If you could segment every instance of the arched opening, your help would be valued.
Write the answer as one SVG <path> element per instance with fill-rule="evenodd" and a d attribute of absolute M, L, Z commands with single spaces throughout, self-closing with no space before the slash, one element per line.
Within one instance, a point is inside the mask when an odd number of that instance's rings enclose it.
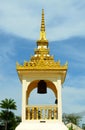
<path fill-rule="evenodd" d="M 27 99 L 29 98 L 31 93 L 34 89 L 38 87 L 39 80 L 34 80 L 36 81 L 32 81 L 29 85 L 27 89 L 26 94 Z M 56 87 L 52 82 L 48 80 L 44 80 L 46 83 L 47 84 L 47 88 L 51 89 L 53 92 L 55 96 L 55 100 L 56 98 L 57 100 L 58 94 Z M 28 102 L 29 101 L 27 101 L 27 102 Z"/>
<path fill-rule="evenodd" d="M 55 102 L 55 96 L 53 92 L 50 88 L 47 88 L 47 93 L 45 94 L 38 94 L 37 92 L 37 88 L 36 88 L 32 90 L 30 94 L 28 104 L 31 105 L 52 105 L 53 104 L 54 106 Z"/>
<path fill-rule="evenodd" d="M 36 81 L 32 81 L 29 85 L 26 92 L 26 105 L 27 103 L 26 108 L 26 119 L 57 119 L 58 117 L 58 107 L 56 103 L 55 105 L 55 100 L 56 100 L 58 96 L 56 87 L 52 82 L 48 80 L 44 80 L 45 83 L 46 81 L 47 89 L 47 93 L 43 94 L 41 94 L 37 93 L 37 90 L 38 84 L 40 80 L 34 80 Z"/>

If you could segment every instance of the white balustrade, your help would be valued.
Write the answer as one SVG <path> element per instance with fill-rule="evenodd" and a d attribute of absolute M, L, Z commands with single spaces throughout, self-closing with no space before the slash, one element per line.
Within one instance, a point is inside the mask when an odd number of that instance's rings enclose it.
<path fill-rule="evenodd" d="M 58 109 L 57 105 L 50 105 L 46 106 L 48 105 L 41 106 L 37 105 L 38 106 L 26 106 L 26 120 L 38 120 L 42 119 L 47 120 L 54 120 L 52 119 L 56 120 L 58 117 Z"/>

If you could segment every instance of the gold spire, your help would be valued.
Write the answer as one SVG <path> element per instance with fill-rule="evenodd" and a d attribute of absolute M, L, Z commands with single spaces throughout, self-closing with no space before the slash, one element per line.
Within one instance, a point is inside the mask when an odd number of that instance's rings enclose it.
<path fill-rule="evenodd" d="M 40 36 L 40 40 L 46 40 L 46 38 L 45 27 L 44 14 L 44 9 L 42 9 L 42 16 L 41 23 Z"/>
<path fill-rule="evenodd" d="M 42 9 L 42 14 L 41 27 L 41 32 L 43 32 L 44 31 L 45 33 L 45 28 L 44 15 L 44 9 Z"/>

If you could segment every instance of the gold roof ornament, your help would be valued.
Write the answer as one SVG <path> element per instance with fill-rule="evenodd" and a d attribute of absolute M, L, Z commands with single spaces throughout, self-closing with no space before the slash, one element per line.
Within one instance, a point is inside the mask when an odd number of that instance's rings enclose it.
<path fill-rule="evenodd" d="M 45 26 L 44 15 L 44 9 L 42 9 L 42 14 L 41 25 L 40 34 L 40 38 L 37 42 L 37 47 L 34 51 L 34 55 L 31 57 L 29 61 L 25 61 L 23 65 L 21 65 L 18 63 L 17 62 L 16 67 L 19 77 L 21 76 L 20 74 L 24 71 L 55 71 L 61 73 L 65 74 L 64 75 L 64 79 L 65 79 L 66 73 L 68 66 L 67 62 L 65 65 L 61 65 L 60 62 L 60 61 L 55 62 L 54 59 L 54 57 L 50 55 L 50 51 L 48 47 L 48 40 L 46 38 Z M 65 80 L 61 81 L 64 82 L 64 81 Z"/>
<path fill-rule="evenodd" d="M 41 23 L 40 36 L 40 40 L 43 40 L 41 39 L 45 40 L 46 40 L 46 38 L 45 27 L 44 14 L 44 9 L 42 9 L 42 18 Z"/>
<path fill-rule="evenodd" d="M 41 27 L 41 32 L 45 32 L 45 27 L 44 14 L 44 9 L 42 9 L 42 14 Z"/>
<path fill-rule="evenodd" d="M 40 38 L 37 42 L 38 47 L 40 45 L 44 45 L 48 46 L 48 40 L 46 38 L 45 26 L 44 13 L 44 9 L 42 9 L 42 13 L 41 24 L 40 34 Z"/>

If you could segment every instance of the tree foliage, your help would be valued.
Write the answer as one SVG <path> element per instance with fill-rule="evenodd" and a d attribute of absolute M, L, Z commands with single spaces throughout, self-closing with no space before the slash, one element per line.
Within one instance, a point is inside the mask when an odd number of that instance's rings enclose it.
<path fill-rule="evenodd" d="M 2 108 L 8 111 L 11 110 L 16 110 L 17 107 L 15 102 L 14 99 L 9 99 L 5 98 L 7 99 L 1 101 L 0 106 Z"/>
<path fill-rule="evenodd" d="M 15 115 L 13 111 L 11 110 L 16 110 L 17 109 L 16 102 L 15 103 L 14 99 L 9 99 L 5 98 L 7 99 L 1 101 L 0 105 L 0 109 L 1 107 L 2 109 L 0 113 L 0 121 L 1 125 L 4 125 L 5 129 L 6 130 L 14 130 L 17 125 L 18 125 L 21 120 L 20 121 L 20 117 L 16 116 Z"/>
<path fill-rule="evenodd" d="M 63 114 L 63 121 L 65 124 L 72 123 L 78 126 L 79 126 L 81 119 L 81 117 L 75 114 Z"/>

